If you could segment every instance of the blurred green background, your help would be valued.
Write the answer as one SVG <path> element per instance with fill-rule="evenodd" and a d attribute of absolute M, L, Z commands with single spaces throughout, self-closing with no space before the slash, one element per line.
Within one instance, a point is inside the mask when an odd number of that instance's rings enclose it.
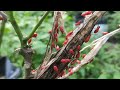
<path fill-rule="evenodd" d="M 101 49 L 95 58 L 93 62 L 83 67 L 76 73 L 69 77 L 71 79 L 113 79 L 120 78 L 120 38 L 120 34 L 116 34 L 116 35 L 109 39 L 109 40 Z M 9 22 L 7 22 L 3 38 L 3 41 L 0 50 L 0 56 L 7 56 L 12 62 L 15 65 L 19 67 L 22 67 L 23 61 L 23 57 L 18 54 L 15 50 L 20 47 L 20 43 L 16 34 L 13 28 Z M 33 69 L 37 67 L 41 62 L 44 56 L 44 55 L 49 37 L 48 31 L 52 29 L 53 20 L 52 16 L 54 15 L 51 13 L 50 13 L 42 24 L 39 28 L 37 32 L 38 33 L 38 37 L 34 39 L 33 37 L 32 42 L 32 48 L 33 48 L 35 53 L 33 57 L 33 63 L 32 67 Z M 43 14 L 45 12 L 43 11 L 15 11 L 14 14 L 16 20 L 21 29 L 21 30 L 24 35 L 25 36 L 31 32 L 33 27 L 34 27 Z M 109 32 L 118 28 L 118 26 L 120 23 L 120 11 L 114 11 L 114 13 L 109 13 L 109 12 L 104 15 L 104 17 L 107 21 L 108 28 L 108 32 Z M 67 32 L 74 29 L 75 28 L 74 23 L 75 25 L 75 15 L 79 12 L 83 12 L 81 11 L 67 11 L 64 17 L 65 21 L 65 28 Z M 61 46 L 64 40 L 64 35 L 60 35 L 59 37 L 59 41 L 58 45 Z M 95 34 L 92 34 L 92 38 L 91 38 L 89 43 L 83 45 L 82 47 L 86 46 L 87 45 L 95 39 Z M 80 54 L 86 54 L 89 52 L 90 48 L 89 48 Z M 100 34 L 100 33 L 101 32 L 97 33 Z"/>

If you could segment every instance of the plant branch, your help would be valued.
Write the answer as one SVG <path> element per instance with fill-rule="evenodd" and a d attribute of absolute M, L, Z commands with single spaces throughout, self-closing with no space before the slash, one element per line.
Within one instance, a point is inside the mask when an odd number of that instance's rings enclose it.
<path fill-rule="evenodd" d="M 33 29 L 29 36 L 25 38 L 25 42 L 26 41 L 32 37 L 32 36 L 36 31 L 45 19 L 46 17 L 50 12 L 51 11 L 46 11 L 45 13 L 40 20 Z"/>
<path fill-rule="evenodd" d="M 2 40 L 4 32 L 5 26 L 6 21 L 3 20 L 1 24 L 0 33 L 0 47 L 1 49 Z"/>
<path fill-rule="evenodd" d="M 13 15 L 13 11 L 6 11 L 6 13 L 8 16 L 9 20 L 14 28 L 16 33 L 17 33 L 18 36 L 21 44 L 21 48 L 23 45 L 23 36 L 19 27 Z"/>
<path fill-rule="evenodd" d="M 73 73 L 78 71 L 81 67 L 91 62 L 91 61 L 96 55 L 100 49 L 107 41 L 110 37 L 119 32 L 120 32 L 120 28 L 116 30 L 115 30 L 108 34 L 101 37 L 102 38 L 97 39 L 97 41 L 95 47 L 84 57 L 85 58 L 81 60 L 81 63 L 74 67 L 72 70 Z M 67 74 L 57 79 L 62 79 L 67 78 L 70 74 L 71 73 L 67 73 Z M 96 41 L 96 40 L 95 39 L 95 41 Z"/>
<path fill-rule="evenodd" d="M 46 68 L 40 71 L 39 69 L 39 73 L 40 72 L 39 74 L 38 72 L 37 79 L 41 78 L 44 79 L 52 79 L 56 78 L 58 74 L 53 70 L 53 66 L 56 65 L 57 65 L 57 66 L 59 70 L 59 72 L 62 72 L 68 64 L 69 63 L 63 64 L 59 61 L 61 61 L 61 59 L 66 58 L 71 59 L 72 57 L 73 56 L 69 53 L 68 53 L 70 49 L 71 49 L 75 50 L 78 45 L 82 46 L 83 42 L 84 44 L 84 39 L 88 37 L 91 33 L 96 23 L 106 12 L 107 11 L 95 11 L 93 14 L 88 17 L 87 18 L 83 23 L 84 24 L 79 25 L 74 31 L 73 29 L 73 34 L 69 39 L 68 43 L 64 46 L 61 49 L 61 50 L 56 53 L 53 58 L 50 58 L 52 59 L 48 61 L 50 61 L 46 66 Z"/>

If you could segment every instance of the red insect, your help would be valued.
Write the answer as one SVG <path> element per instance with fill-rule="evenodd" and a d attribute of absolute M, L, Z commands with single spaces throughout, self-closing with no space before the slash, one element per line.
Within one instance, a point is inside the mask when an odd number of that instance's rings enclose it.
<path fill-rule="evenodd" d="M 68 72 L 71 72 L 72 70 L 72 68 L 70 68 L 69 67 Z"/>
<path fill-rule="evenodd" d="M 52 47 L 55 48 L 55 44 L 56 43 L 52 42 Z"/>
<path fill-rule="evenodd" d="M 108 32 L 104 32 L 101 34 L 105 35 L 109 33 Z"/>
<path fill-rule="evenodd" d="M 61 63 L 65 63 L 63 64 L 70 62 L 72 60 L 68 59 L 63 59 L 62 58 Z"/>
<path fill-rule="evenodd" d="M 73 31 L 70 31 L 66 36 L 68 37 L 72 35 L 73 33 Z"/>
<path fill-rule="evenodd" d="M 74 24 L 76 25 L 74 26 L 77 26 L 81 24 L 81 20 L 80 20 Z"/>
<path fill-rule="evenodd" d="M 55 30 L 57 30 L 58 26 L 58 22 L 56 22 L 55 25 Z"/>
<path fill-rule="evenodd" d="M 34 33 L 32 37 L 35 37 L 36 38 L 38 34 L 36 33 Z"/>
<path fill-rule="evenodd" d="M 68 40 L 65 40 L 63 43 L 63 45 L 66 45 L 68 42 Z"/>
<path fill-rule="evenodd" d="M 57 38 L 58 34 L 56 32 L 54 35 L 54 38 Z"/>
<path fill-rule="evenodd" d="M 85 54 L 83 54 L 82 57 L 83 58 L 87 55 Z"/>
<path fill-rule="evenodd" d="M 67 73 L 64 71 L 62 71 L 59 76 L 61 76 L 61 77 Z"/>
<path fill-rule="evenodd" d="M 57 66 L 53 66 L 54 71 L 57 72 L 58 72 L 58 67 Z"/>
<path fill-rule="evenodd" d="M 61 25 L 60 27 L 60 30 L 62 34 L 64 33 L 64 29 Z"/>
<path fill-rule="evenodd" d="M 82 62 L 78 60 L 76 62 L 79 64 Z"/>
<path fill-rule="evenodd" d="M 70 54 L 74 55 L 74 53 L 73 49 L 70 49 L 69 52 Z"/>
<path fill-rule="evenodd" d="M 36 70 L 32 70 L 32 72 L 36 72 Z"/>
<path fill-rule="evenodd" d="M 32 70 L 31 73 L 34 74 L 35 74 L 36 70 Z"/>
<path fill-rule="evenodd" d="M 3 20 L 3 17 L 0 17 L 0 20 Z"/>
<path fill-rule="evenodd" d="M 56 50 L 59 51 L 60 49 L 58 45 L 57 44 Z"/>
<path fill-rule="evenodd" d="M 97 33 L 99 31 L 100 27 L 99 25 L 95 30 L 94 33 Z"/>
<path fill-rule="evenodd" d="M 30 44 L 32 40 L 32 39 L 31 37 L 28 41 L 28 44 Z"/>
<path fill-rule="evenodd" d="M 83 41 L 86 43 L 90 40 L 91 34 Z"/>
<path fill-rule="evenodd" d="M 58 42 L 58 38 L 55 38 L 55 41 Z"/>
<path fill-rule="evenodd" d="M 79 50 L 80 52 L 81 47 L 79 44 L 77 47 L 78 52 Z"/>
<path fill-rule="evenodd" d="M 51 30 L 47 33 L 51 34 L 52 32 L 52 30 Z"/>
<path fill-rule="evenodd" d="M 78 52 L 76 56 L 76 58 L 79 58 L 80 56 L 80 52 Z"/>
<path fill-rule="evenodd" d="M 73 60 L 71 63 L 71 65 L 74 65 L 75 64 L 77 60 Z"/>
<path fill-rule="evenodd" d="M 73 71 L 71 71 L 70 70 L 69 75 L 72 75 L 73 73 Z"/>
<path fill-rule="evenodd" d="M 92 11 L 87 11 L 85 12 L 84 12 L 80 15 L 84 17 L 87 15 L 93 14 L 92 13 Z"/>

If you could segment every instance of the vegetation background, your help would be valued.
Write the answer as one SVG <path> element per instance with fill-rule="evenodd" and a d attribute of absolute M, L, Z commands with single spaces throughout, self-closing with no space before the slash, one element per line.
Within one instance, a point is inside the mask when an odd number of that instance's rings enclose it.
<path fill-rule="evenodd" d="M 71 79 L 94 79 L 116 79 L 120 78 L 120 38 L 120 34 L 116 34 L 116 35 L 109 39 L 109 40 L 101 49 L 97 55 L 92 63 L 87 65 L 83 67 L 76 73 L 69 77 Z M 16 34 L 12 26 L 9 22 L 7 22 L 4 34 L 3 39 L 2 45 L 0 49 L 0 56 L 7 56 L 15 66 L 22 67 L 23 63 L 23 59 L 15 50 L 20 47 L 20 43 Z M 38 37 L 34 39 L 33 37 L 32 42 L 32 48 L 33 48 L 35 53 L 33 57 L 33 64 L 32 68 L 35 69 L 41 62 L 44 56 L 44 55 L 49 37 L 48 31 L 52 29 L 53 19 L 53 13 L 49 14 L 45 20 L 39 28 L 37 32 L 38 33 Z M 15 11 L 14 14 L 16 20 L 21 29 L 24 36 L 31 32 L 32 29 L 36 24 L 41 17 L 43 15 L 44 11 Z M 104 17 L 107 21 L 108 28 L 108 32 L 109 32 L 118 28 L 118 26 L 120 23 L 120 11 L 114 11 L 114 13 L 108 12 Z M 75 25 L 75 15 L 79 12 L 83 12 L 81 11 L 67 11 L 67 12 L 64 17 L 65 19 L 65 27 L 66 31 L 69 31 L 74 29 L 75 28 L 74 23 Z M 62 44 L 64 40 L 64 35 L 61 35 L 59 38 L 59 46 L 62 46 Z M 87 45 L 96 38 L 95 35 L 95 33 L 89 43 L 83 45 L 83 47 Z M 86 53 L 86 54 L 89 52 L 90 48 L 88 48 L 81 54 Z M 97 33 L 100 34 L 100 33 L 101 32 Z"/>

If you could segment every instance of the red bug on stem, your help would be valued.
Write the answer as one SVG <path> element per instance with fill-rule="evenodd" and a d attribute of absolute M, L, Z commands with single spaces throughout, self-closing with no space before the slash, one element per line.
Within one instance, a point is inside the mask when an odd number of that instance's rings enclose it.
<path fill-rule="evenodd" d="M 81 47 L 79 44 L 77 47 L 78 52 L 79 50 L 80 52 Z"/>
<path fill-rule="evenodd" d="M 95 30 L 94 33 L 97 33 L 99 31 L 100 27 L 99 25 Z"/>
<path fill-rule="evenodd" d="M 74 24 L 76 25 L 74 26 L 77 26 L 81 24 L 81 20 L 80 20 Z"/>
<path fill-rule="evenodd" d="M 80 56 L 80 52 L 78 52 L 76 56 L 76 58 L 79 58 Z"/>
<path fill-rule="evenodd" d="M 58 22 L 56 22 L 55 25 L 55 30 L 57 30 L 58 26 Z"/>
<path fill-rule="evenodd" d="M 68 40 L 65 40 L 63 43 L 63 45 L 66 45 L 68 42 Z"/>
<path fill-rule="evenodd" d="M 92 11 L 87 11 L 85 12 L 84 12 L 80 15 L 84 17 L 87 15 L 93 14 L 92 13 Z"/>
<path fill-rule="evenodd" d="M 86 38 L 85 38 L 84 42 L 86 43 L 90 40 L 91 34 Z"/>
<path fill-rule="evenodd" d="M 37 33 L 34 33 L 32 37 L 36 38 L 37 37 Z"/>
<path fill-rule="evenodd" d="M 52 47 L 55 48 L 55 44 L 56 43 L 52 42 Z"/>
<path fill-rule="evenodd" d="M 83 54 L 82 57 L 83 58 L 87 55 L 85 54 Z"/>
<path fill-rule="evenodd" d="M 73 49 L 70 49 L 69 52 L 70 54 L 74 55 L 74 53 Z"/>
<path fill-rule="evenodd" d="M 52 30 L 51 30 L 47 33 L 51 34 L 52 32 Z"/>
<path fill-rule="evenodd" d="M 32 39 L 31 37 L 28 41 L 28 44 L 30 44 L 32 40 Z"/>
<path fill-rule="evenodd" d="M 82 62 L 79 60 L 75 61 L 79 64 Z"/>
<path fill-rule="evenodd" d="M 60 30 L 62 34 L 64 33 L 64 29 L 61 25 L 60 27 Z"/>
<path fill-rule="evenodd" d="M 3 17 L 0 16 L 0 20 L 3 20 Z"/>
<path fill-rule="evenodd" d="M 57 44 L 56 50 L 59 51 L 60 49 L 58 45 Z"/>
<path fill-rule="evenodd" d="M 109 33 L 108 32 L 104 32 L 101 34 L 105 35 Z"/>
<path fill-rule="evenodd" d="M 54 71 L 57 72 L 58 72 L 58 67 L 57 66 L 53 66 Z"/>

